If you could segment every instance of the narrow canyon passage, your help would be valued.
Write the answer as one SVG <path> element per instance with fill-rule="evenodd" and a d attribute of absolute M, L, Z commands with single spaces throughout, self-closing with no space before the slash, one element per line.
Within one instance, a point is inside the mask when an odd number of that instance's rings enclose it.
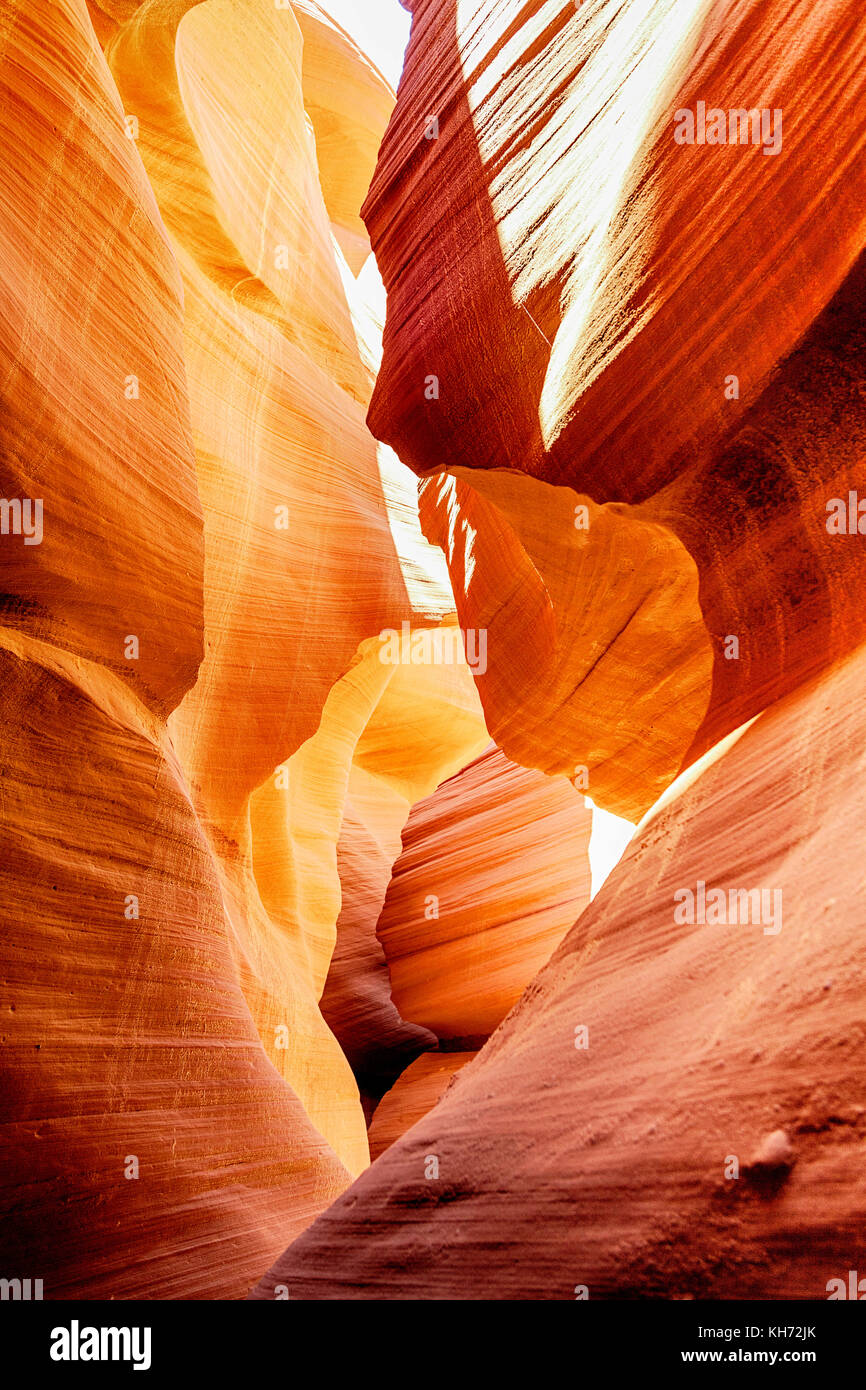
<path fill-rule="evenodd" d="M 56 0 L 0 0 L 0 227 L 1 487 L 0 1287 L 6 1300 L 36 1278 L 44 1300 L 822 1300 L 863 1261 L 862 853 L 866 345 L 864 307 L 866 12 L 851 0 Z"/>

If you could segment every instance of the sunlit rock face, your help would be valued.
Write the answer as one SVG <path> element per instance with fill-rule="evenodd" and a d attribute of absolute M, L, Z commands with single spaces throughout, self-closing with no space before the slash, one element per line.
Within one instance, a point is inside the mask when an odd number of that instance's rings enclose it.
<path fill-rule="evenodd" d="M 861 820 L 862 534 L 856 488 L 865 486 L 863 121 L 866 19 L 860 3 L 696 0 L 417 0 L 400 99 L 340 24 L 310 0 L 6 0 L 0 20 L 0 484 L 0 816 L 3 820 L 0 1175 L 0 1258 L 6 1275 L 38 1271 L 48 1298 L 187 1298 L 295 1297 L 818 1297 L 850 1264 L 863 1222 L 858 827 Z M 603 892 L 590 904 L 591 803 L 642 826 Z M 743 113 L 755 141 L 731 143 Z"/>
<path fill-rule="evenodd" d="M 348 36 L 312 0 L 296 0 L 292 7 L 303 41 L 303 72 L 304 106 L 314 130 L 318 172 L 325 204 L 337 240 L 351 270 L 357 276 L 370 253 L 369 239 L 359 212 L 373 173 L 379 144 L 393 106 L 393 95 L 384 80 L 379 81 Z"/>
<path fill-rule="evenodd" d="M 370 1161 L 366 1120 L 419 1053 L 454 1071 L 453 1019 L 430 1029 L 394 991 L 381 913 L 414 805 L 445 815 L 457 874 L 460 827 L 490 844 L 491 872 L 472 891 L 489 920 L 476 932 L 441 892 L 458 934 L 437 967 L 435 993 L 450 989 L 477 1047 L 510 1008 L 586 900 L 590 812 L 564 776 L 551 779 L 487 753 L 477 786 L 473 769 L 490 744 L 473 651 L 464 644 L 444 555 L 422 532 L 414 477 L 364 423 L 381 351 L 375 268 L 360 210 L 395 96 L 357 46 L 318 6 L 181 0 L 10 3 L 0 36 L 4 411 L 2 568 L 5 594 L 0 630 L 4 840 L 3 1153 L 0 1223 L 3 1269 L 38 1268 L 47 1297 L 238 1297 Z M 437 1101 L 438 1085 L 416 1086 L 412 1075 L 378 1127 L 380 1148 Z M 575 874 L 549 875 L 554 839 L 574 842 Z M 517 886 L 508 856 L 531 856 Z"/>
<path fill-rule="evenodd" d="M 253 1294 L 268 1299 L 279 1282 L 293 1298 L 821 1298 L 853 1261 L 863 1221 L 859 900 L 861 869 L 853 845 L 862 813 L 863 551 L 857 488 L 864 489 L 865 427 L 863 101 L 866 14 L 851 0 L 815 7 L 774 3 L 513 3 L 509 0 L 415 0 L 407 63 L 364 213 L 389 297 L 383 356 L 368 421 L 418 475 L 423 533 L 445 551 L 462 627 L 487 635 L 487 664 L 473 673 L 497 756 L 582 784 L 603 807 L 642 822 L 625 858 L 484 1046 L 450 1035 L 457 1052 L 424 1053 L 399 1078 L 375 1111 L 369 1134 L 378 1161 L 280 1259 Z M 410 868 L 414 808 L 379 925 L 401 1014 L 445 1035 L 445 1011 L 479 1008 L 420 970 L 402 980 L 394 940 L 420 933 L 441 834 Z M 430 927 L 431 960 L 450 948 Z"/>
<path fill-rule="evenodd" d="M 465 759 L 479 728 L 478 714 L 468 698 L 474 687 L 463 688 L 464 710 L 455 691 L 444 701 L 443 668 L 435 669 L 436 689 L 425 689 L 420 673 L 430 668 L 416 667 L 414 698 L 401 697 L 400 705 L 383 700 L 356 747 L 336 854 L 343 894 L 335 947 L 321 1009 L 349 1058 L 371 1110 L 419 1050 L 480 1047 L 509 1010 L 590 899 L 589 848 L 592 816 L 583 796 L 563 777 L 548 777 L 512 763 L 491 744 L 470 762 Z M 440 778 L 443 764 L 436 737 L 455 745 L 461 717 L 467 725 L 462 767 L 433 790 L 433 771 Z M 424 708 L 423 735 L 416 722 L 418 708 Z M 391 688 L 396 696 L 407 668 Z"/>
<path fill-rule="evenodd" d="M 414 807 L 403 834 L 402 853 L 394 867 L 377 930 L 389 965 L 394 1002 L 406 1019 L 425 1026 L 443 1039 L 484 1038 L 495 1029 L 589 901 L 590 879 L 588 855 L 591 815 L 580 795 L 565 778 L 548 777 L 515 765 L 492 745 L 483 755 L 440 786 L 434 794 Z"/>
<path fill-rule="evenodd" d="M 156 203 L 133 143 L 125 136 L 119 101 L 82 5 L 6 5 L 0 37 L 4 214 L 0 226 L 3 306 L 0 321 L 4 390 L 0 476 L 3 499 L 28 499 L 42 511 L 26 535 L 3 534 L 0 549 L 4 627 L 103 666 L 156 714 L 165 715 L 193 682 L 202 656 L 203 529 L 185 384 L 180 277 Z M 143 659 L 125 659 L 126 635 L 136 635 Z"/>
<path fill-rule="evenodd" d="M 3 1071 L 1 1249 L 5 1268 L 41 1270 L 46 1298 L 208 1298 L 241 1296 L 261 1264 L 343 1189 L 350 1176 L 266 1057 L 239 980 L 216 866 L 165 729 L 107 668 L 7 631 L 2 637 L 2 732 L 4 851 L 2 884 L 3 994 L 0 1052 Z"/>
<path fill-rule="evenodd" d="M 461 622 L 482 624 L 495 595 L 511 610 L 482 699 L 490 732 L 510 756 L 547 770 L 553 758 L 593 767 L 615 743 L 615 765 L 601 768 L 592 790 L 600 804 L 633 818 L 647 809 L 664 783 L 701 750 L 863 639 L 860 548 L 827 542 L 824 503 L 862 482 L 865 416 L 862 355 L 863 127 L 861 120 L 866 18 L 858 0 L 813 7 L 763 0 L 726 7 L 703 0 L 582 4 L 509 0 L 415 0 L 406 68 L 364 213 L 389 296 L 384 357 L 370 411 L 371 428 L 422 476 L 446 468 L 460 480 L 427 523 L 430 537 L 451 539 L 450 563 Z M 709 109 L 767 111 L 758 145 L 677 143 L 675 114 L 686 109 L 696 122 L 699 102 Z M 543 594 L 547 576 L 575 552 L 575 512 L 588 498 L 605 509 L 606 533 L 584 536 L 585 563 L 567 567 L 568 589 Z M 618 718 L 619 671 L 629 667 L 641 731 Z M 509 512 L 514 486 L 503 470 L 525 473 L 519 518 Z M 635 584 L 640 530 L 656 561 Z M 539 698 L 539 671 L 552 677 L 550 704 Z M 440 499 L 449 484 L 433 476 L 424 486 Z M 677 586 L 675 622 L 666 608 Z M 624 624 L 613 624 L 619 596 Z"/>
<path fill-rule="evenodd" d="M 429 667 L 421 675 L 379 662 L 374 633 L 443 608 L 441 585 L 430 578 L 411 595 L 392 532 L 376 444 L 363 422 L 375 370 L 375 330 L 342 249 L 345 244 L 356 269 L 368 250 L 357 210 L 393 98 L 383 80 L 349 41 L 315 13 L 210 0 L 197 5 L 145 5 L 112 35 L 105 52 L 128 114 L 137 116 L 137 145 L 171 236 L 184 284 L 186 369 L 205 531 L 204 656 L 197 682 L 171 717 L 171 730 L 217 862 L 239 977 L 266 1054 L 300 1099 L 316 1128 L 354 1174 L 369 1161 L 365 1125 L 355 1075 L 318 1006 L 335 941 L 340 895 L 336 847 L 352 761 L 363 754 L 362 736 L 384 702 L 399 721 L 402 700 L 435 695 L 444 733 L 427 745 L 418 795 L 425 794 L 487 741 L 483 718 L 465 662 L 453 665 L 447 690 Z M 406 744 L 397 740 L 386 774 L 402 775 Z"/>
<path fill-rule="evenodd" d="M 265 1298 L 280 1281 L 294 1298 L 602 1298 L 607 1296 L 820 1299 L 859 1246 L 866 1208 L 862 1178 L 864 1040 L 860 988 L 866 953 L 856 902 L 862 873 L 859 854 L 840 855 L 839 843 L 855 843 L 864 812 L 862 688 L 866 666 L 862 650 L 831 674 L 778 703 L 718 750 L 655 810 L 600 893 L 486 1047 L 455 1079 L 438 1104 L 297 1241 L 257 1290 Z M 702 882 L 707 905 L 712 891 L 763 889 L 761 921 L 719 921 L 699 900 Z M 395 1086 L 395 1105 L 412 1069 Z"/>
<path fill-rule="evenodd" d="M 333 179 L 327 208 L 304 106 L 302 29 L 292 14 L 221 4 L 93 7 L 104 58 L 83 3 L 13 5 L 2 31 L 3 125 L 4 497 L 40 499 L 40 533 L 2 535 L 4 602 L 4 1077 L 3 1260 L 37 1264 L 49 1296 L 236 1296 L 368 1160 L 364 1118 L 352 1069 L 317 1007 L 332 953 L 341 890 L 332 866 L 354 748 L 399 670 L 377 661 L 377 631 L 454 606 L 440 579 L 427 577 L 420 531 L 413 564 L 397 555 L 375 444 L 362 419 L 374 372 L 375 327 L 353 303 L 353 278 L 331 233 L 343 229 L 356 263 L 363 240 L 347 208 L 366 180 L 392 98 L 381 78 L 344 42 L 363 139 L 348 186 Z M 465 662 L 437 696 L 442 736 L 429 742 L 418 795 L 426 794 L 488 742 L 479 703 Z M 338 706 L 332 731 L 323 716 L 333 688 L 359 661 L 367 674 Z M 244 84 L 277 74 L 281 90 L 244 112 Z M 312 66 L 317 119 L 328 122 L 328 94 Z M 232 1254 L 216 1261 L 200 1253 L 219 1246 Z M 403 680 L 409 703 L 424 693 Z"/>
<path fill-rule="evenodd" d="M 591 880 L 588 851 L 593 812 L 565 777 L 548 777 L 512 763 L 492 744 L 482 754 L 413 807 L 402 834 L 402 852 L 395 858 L 375 934 L 390 980 L 389 1007 L 417 1031 L 414 1038 L 392 1038 L 387 1026 L 365 1060 L 371 1102 L 388 1087 L 372 1114 L 369 1137 L 373 1159 L 434 1105 L 455 1073 L 476 1055 L 589 901 Z M 426 1050 L 394 1080 L 395 1063 L 405 1065 L 407 1048 Z M 352 975 L 353 1000 L 359 995 Z"/>
<path fill-rule="evenodd" d="M 1 33 L 3 322 L 3 496 L 41 499 L 44 535 L 29 548 L 15 532 L 2 534 L 3 604 L 3 1021 L 2 1244 L 4 1268 L 39 1268 L 47 1296 L 238 1296 L 287 1223 L 299 1230 L 347 1183 L 349 1174 L 265 1056 L 244 992 L 218 869 L 164 719 L 197 680 L 207 638 L 205 542 L 184 359 L 182 286 L 175 256 L 136 148 L 125 132 L 122 105 L 82 3 L 8 6 Z M 198 1258 L 204 1249 L 232 1251 L 223 1261 Z"/>
<path fill-rule="evenodd" d="M 699 606 L 699 575 L 693 560 L 671 531 L 616 503 L 598 507 L 589 496 L 542 484 L 515 471 L 474 471 L 461 468 L 427 477 L 421 485 L 421 517 L 427 536 L 441 545 L 449 561 L 462 622 L 468 633 L 484 633 L 486 663 L 475 677 L 487 720 L 505 754 L 524 765 L 573 777 L 576 786 L 589 789 L 595 802 L 624 818 L 636 820 L 647 801 L 655 800 L 676 774 L 707 705 L 714 658 Z"/>

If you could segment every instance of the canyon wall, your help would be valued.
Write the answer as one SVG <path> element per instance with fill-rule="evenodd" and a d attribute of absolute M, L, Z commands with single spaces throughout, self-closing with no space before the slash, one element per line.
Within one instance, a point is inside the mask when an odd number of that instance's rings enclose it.
<path fill-rule="evenodd" d="M 46 1298 L 735 1298 L 817 1298 L 855 1263 L 863 1218 L 863 1030 L 858 1012 L 864 569 L 866 412 L 864 127 L 866 18 L 859 0 L 416 0 L 399 94 L 315 0 L 0 0 L 0 484 L 0 823 L 0 1069 L 0 1274 L 43 1279 Z M 590 903 L 594 807 L 640 824 L 625 857 Z"/>
<path fill-rule="evenodd" d="M 829 1281 L 858 1266 L 866 1207 L 862 1163 L 866 1116 L 862 1086 L 866 1057 L 860 990 L 866 947 L 857 905 L 864 875 L 858 843 L 864 808 L 862 685 L 866 660 L 860 651 L 834 671 L 779 702 L 677 783 L 640 828 L 620 865 L 485 1048 L 458 1073 L 436 1106 L 399 1140 L 286 1252 L 255 1293 L 271 1298 L 278 1283 L 294 1298 L 477 1299 L 673 1298 L 822 1299 Z M 700 889 L 754 889 L 780 894 L 780 913 L 761 922 L 675 921 L 676 894 Z"/>
<path fill-rule="evenodd" d="M 489 661 L 476 680 L 490 735 L 508 759 L 574 781 L 602 807 L 642 823 L 623 861 L 492 1037 L 451 1076 L 426 1056 L 415 1062 L 377 1111 L 383 1156 L 276 1264 L 254 1295 L 323 1298 L 818 1298 L 856 1262 L 862 1218 L 859 852 L 864 552 L 859 518 L 866 438 L 863 68 L 866 16 L 852 0 L 822 6 L 761 0 L 518 5 L 517 0 L 415 0 L 405 70 L 363 213 L 389 296 L 383 355 L 368 420 L 418 475 L 422 529 L 446 554 L 461 624 L 487 633 Z M 441 1099 L 424 1117 L 412 1107 L 413 1086 Z M 401 1112 L 417 1123 L 397 1138 Z M 400 902 L 399 864 L 388 895 Z"/>
<path fill-rule="evenodd" d="M 487 749 L 490 739 L 460 633 L 444 557 L 421 534 L 413 477 L 364 424 L 381 352 L 377 276 L 360 210 L 395 95 L 353 41 L 316 4 L 264 5 L 255 0 L 5 1 L 0 32 L 3 212 L 0 239 L 4 498 L 38 500 L 39 536 L 2 528 L 3 945 L 0 1242 L 3 1270 L 38 1271 L 48 1298 L 215 1298 L 243 1296 L 281 1250 L 369 1164 L 367 1120 L 381 1097 L 418 1053 L 439 1048 L 439 1035 L 400 1011 L 377 923 L 410 810 Z M 519 905 L 503 874 L 491 910 L 508 953 L 508 1001 L 519 993 L 588 898 L 586 875 L 548 890 L 543 855 Z M 572 806 L 576 853 L 585 866 L 590 814 L 564 777 L 553 794 Z M 384 634 L 437 643 L 433 660 L 387 656 Z M 462 987 L 481 981 L 492 954 L 485 944 Z M 528 851 L 537 835 L 529 823 L 514 832 Z"/>

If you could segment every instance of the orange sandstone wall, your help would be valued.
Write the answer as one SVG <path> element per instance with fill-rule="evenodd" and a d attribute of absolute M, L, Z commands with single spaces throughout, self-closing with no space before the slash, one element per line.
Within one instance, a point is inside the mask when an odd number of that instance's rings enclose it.
<path fill-rule="evenodd" d="M 440 1101 L 292 1246 L 257 1288 L 256 1297 L 269 1297 L 276 1281 L 294 1298 L 562 1299 L 620 1297 L 819 1299 L 859 1250 L 865 1210 L 862 1178 L 864 1042 L 860 990 L 866 948 L 856 903 L 862 871 L 856 845 L 864 811 L 862 761 L 864 656 L 861 650 L 836 670 L 778 703 L 683 778 L 640 828 L 625 857 L 489 1043 L 456 1077 Z M 762 885 L 782 895 L 778 924 L 676 922 L 674 895 L 700 881 L 728 890 Z M 387 1133 L 386 1103 L 370 1134 Z M 395 1087 L 393 1109 L 410 1072 Z"/>
<path fill-rule="evenodd" d="M 487 727 L 505 759 L 571 780 L 603 807 L 641 823 L 626 857 L 486 1044 L 445 1083 L 448 1053 L 416 1060 L 381 1102 L 370 1129 L 380 1159 L 278 1261 L 253 1295 L 268 1298 L 279 1281 L 294 1298 L 825 1298 L 829 1280 L 855 1264 L 863 1217 L 860 860 L 864 552 L 857 519 L 866 455 L 864 104 L 866 13 L 854 0 L 660 0 L 567 4 L 559 0 L 415 0 L 408 60 L 363 213 L 388 293 L 388 320 L 368 423 L 419 476 L 421 526 L 446 555 L 461 625 L 487 634 L 489 662 L 475 676 Z M 395 1001 L 417 1022 L 442 1028 L 446 1011 L 480 1008 L 485 981 L 465 1000 L 448 972 L 410 975 L 413 945 L 437 959 L 454 946 L 418 913 L 439 847 L 433 832 L 412 866 L 409 832 L 379 927 L 383 943 L 409 941 L 405 961 L 394 951 Z M 704 103 L 722 110 L 765 108 L 772 119 L 763 145 L 677 143 L 678 114 Z M 833 511 L 852 495 L 854 526 L 833 525 Z"/>
<path fill-rule="evenodd" d="M 454 601 L 411 514 L 401 464 L 383 456 L 363 423 L 377 363 L 377 324 L 353 272 L 366 245 L 357 209 L 394 96 L 357 49 L 313 13 L 223 3 L 92 6 L 69 1 L 10 6 L 2 32 L 2 256 L 5 495 L 43 501 L 41 544 L 3 534 L 3 579 L 3 969 L 2 1254 L 5 1268 L 39 1267 L 47 1297 L 239 1297 L 271 1258 L 368 1163 L 366 1125 L 355 1075 L 318 1006 L 333 950 L 341 898 L 336 851 L 354 758 L 376 762 L 380 802 L 398 801 L 396 835 L 411 806 L 488 743 L 480 703 L 465 662 L 453 660 L 446 673 L 382 664 L 377 635 L 387 625 L 440 623 Z M 309 130 L 307 101 L 321 130 L 357 143 L 355 172 L 341 183 L 333 141 Z M 426 706 L 424 758 L 393 730 Z M 332 51 L 347 77 L 336 93 L 325 78 Z"/>
<path fill-rule="evenodd" d="M 862 368 L 863 122 L 866 16 L 858 0 L 735 0 L 567 4 L 557 0 L 415 0 L 406 68 L 364 213 L 389 295 L 383 361 L 370 409 L 370 427 L 422 476 L 425 532 L 447 548 L 459 614 L 466 628 L 489 624 L 494 668 L 479 686 L 490 733 L 511 758 L 545 770 L 587 766 L 597 802 L 634 820 L 683 766 L 732 729 L 863 640 L 860 547 L 827 542 L 824 503 L 862 482 L 866 438 Z M 699 103 L 783 112 L 776 154 L 753 146 L 676 144 L 674 114 Z M 740 644 L 737 665 L 726 654 L 730 635 Z"/>

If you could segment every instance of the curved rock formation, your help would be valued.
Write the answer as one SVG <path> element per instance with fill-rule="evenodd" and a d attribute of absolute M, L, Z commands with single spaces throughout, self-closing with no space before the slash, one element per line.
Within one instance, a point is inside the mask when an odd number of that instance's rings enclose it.
<path fill-rule="evenodd" d="M 426 478 L 421 487 L 421 516 L 428 537 L 441 545 L 449 562 L 462 624 L 468 632 L 484 632 L 488 653 L 486 669 L 475 676 L 489 728 L 504 752 L 522 764 L 570 776 L 603 807 L 627 819 L 637 819 L 675 777 L 709 704 L 714 654 L 700 609 L 698 571 L 687 551 L 666 528 L 614 503 L 598 508 L 588 496 L 541 484 L 516 472 L 455 470 Z"/>
<path fill-rule="evenodd" d="M 347 42 L 335 39 L 358 93 L 359 167 L 326 208 L 305 107 L 302 27 L 324 29 L 317 17 L 217 1 L 93 6 L 108 65 L 80 0 L 13 6 L 2 32 L 4 217 L 0 223 L 6 394 L 4 494 L 41 506 L 3 534 L 4 862 L 4 952 L 2 1253 L 5 1267 L 38 1266 L 48 1297 L 230 1297 L 244 1294 L 292 1229 L 301 1230 L 369 1160 L 364 1115 L 350 1065 L 319 1010 L 341 903 L 335 851 L 353 759 L 408 806 L 482 749 L 489 737 L 451 619 L 449 672 L 384 665 L 378 634 L 384 628 L 438 624 L 454 603 L 405 507 L 405 483 L 366 431 L 363 414 L 375 371 L 376 329 L 331 231 L 331 219 L 361 244 L 347 210 L 367 171 L 390 98 L 380 77 Z M 327 124 L 329 97 L 312 62 L 310 101 Z M 277 73 L 283 85 L 268 101 L 249 106 L 248 83 L 267 89 Z M 414 707 L 425 706 L 423 757 Z M 408 725 L 402 745 L 387 732 Z"/>
<path fill-rule="evenodd" d="M 0 55 L 3 216 L 0 226 L 0 343 L 4 384 L 3 443 L 0 479 L 3 499 L 32 504 L 30 534 L 3 531 L 0 547 L 4 626 L 99 664 L 128 685 L 154 712 L 165 715 L 194 681 L 203 652 L 201 625 L 203 539 L 184 374 L 180 278 L 149 183 L 122 124 L 120 103 L 82 6 L 72 0 L 53 6 L 39 0 L 31 6 L 13 4 L 3 25 Z M 128 658 L 130 635 L 138 641 L 139 659 Z"/>
<path fill-rule="evenodd" d="M 2 1243 L 4 1268 L 38 1267 L 48 1297 L 223 1296 L 242 1293 L 286 1222 L 300 1229 L 348 1181 L 348 1174 L 266 1059 L 238 978 L 218 873 L 163 720 L 195 680 L 204 649 L 202 532 L 183 359 L 181 282 L 154 197 L 123 121 L 123 110 L 81 3 L 15 5 L 2 33 L 4 217 L 2 223 L 5 493 L 41 501 L 43 534 L 32 547 L 4 528 L 1 551 L 6 593 L 3 612 L 4 929 Z M 231 1249 L 230 1259 L 202 1262 L 194 1251 Z"/>
<path fill-rule="evenodd" d="M 431 1051 L 421 1055 L 407 1067 L 374 1111 L 369 1130 L 371 1161 L 376 1159 L 438 1103 L 457 1072 L 477 1055 L 473 1052 L 447 1052 Z"/>
<path fill-rule="evenodd" d="M 10 1274 L 38 1269 L 46 1298 L 216 1298 L 241 1296 L 291 1228 L 298 1232 L 346 1186 L 350 1176 L 267 1060 L 238 978 L 217 872 L 170 742 L 158 721 L 108 669 L 6 629 L 0 665 L 4 847 L 2 878 L 3 975 L 0 1050 L 3 1074 L 0 1253 Z"/>
<path fill-rule="evenodd" d="M 346 865 L 343 913 L 322 1009 L 352 1061 L 373 1114 L 369 1135 L 373 1159 L 436 1103 L 450 1076 L 470 1059 L 514 1004 L 589 900 L 591 881 L 588 851 L 593 812 L 564 777 L 548 777 L 513 764 L 492 744 L 483 753 L 413 806 L 399 844 L 375 841 L 369 831 L 358 847 L 365 857 L 362 868 L 353 857 Z M 360 827 L 352 821 L 345 852 L 357 843 Z M 380 870 L 376 890 L 368 887 L 372 867 Z"/>
<path fill-rule="evenodd" d="M 369 238 L 359 212 L 374 171 L 380 141 L 393 107 L 393 94 L 383 78 L 378 81 L 369 61 L 345 32 L 312 0 L 295 0 L 292 8 L 303 38 L 303 79 L 304 105 L 315 134 L 317 164 L 322 193 L 337 240 L 352 272 L 357 276 L 370 253 Z"/>
<path fill-rule="evenodd" d="M 864 127 L 866 20 L 861 0 L 416 0 L 400 99 L 336 19 L 311 0 L 5 0 L 0 23 L 0 810 L 5 844 L 0 879 L 0 1273 L 38 1273 L 50 1298 L 265 1298 L 283 1284 L 292 1298 L 819 1298 L 854 1262 L 863 1215 L 858 827 L 862 812 L 866 406 Z M 590 905 L 590 877 L 610 815 L 593 821 L 593 804 L 640 825 L 626 858 Z"/>
<path fill-rule="evenodd" d="M 365 1124 L 354 1075 L 317 1007 L 334 944 L 340 901 L 334 854 L 354 745 L 382 698 L 400 722 L 400 699 L 386 693 L 393 671 L 369 656 L 369 676 L 339 686 L 366 640 L 395 624 L 423 619 L 441 600 L 423 591 L 419 614 L 409 593 L 393 538 L 377 449 L 362 418 L 374 376 L 363 304 L 332 236 L 331 220 L 346 223 L 347 200 L 372 161 L 369 130 L 384 126 L 390 101 L 382 80 L 358 52 L 312 13 L 211 0 L 145 4 L 113 37 L 106 52 L 128 112 L 136 112 L 139 149 L 174 241 L 185 287 L 185 352 L 205 530 L 205 657 L 198 680 L 172 718 L 172 732 L 219 864 L 246 996 L 269 1058 L 299 1096 L 314 1124 L 354 1173 L 368 1162 Z M 322 64 L 334 46 L 354 74 L 354 109 L 360 92 L 370 96 L 359 170 L 344 188 L 319 172 L 318 143 L 308 127 L 307 101 L 327 129 L 333 91 L 323 81 Z M 456 705 L 447 709 L 448 728 L 426 754 L 421 795 L 487 740 L 472 689 L 463 726 Z M 388 768 L 406 779 L 415 757 L 398 741 Z"/>
<path fill-rule="evenodd" d="M 631 818 L 644 812 L 670 777 L 713 742 L 863 640 L 859 548 L 827 542 L 825 503 L 858 485 L 866 441 L 861 320 L 864 231 L 862 100 L 866 21 L 857 0 L 834 0 L 826 7 L 748 0 L 731 7 L 700 0 L 574 6 L 557 0 L 523 6 L 509 0 L 416 0 L 406 68 L 364 213 L 389 296 L 384 357 L 370 411 L 371 428 L 422 476 L 445 467 L 457 476 L 449 528 L 475 537 L 469 585 L 461 552 L 450 562 L 461 621 L 471 625 L 490 595 L 515 592 L 514 575 L 549 574 L 574 547 L 572 511 L 589 498 L 640 524 L 666 528 L 668 554 L 690 556 L 699 578 L 699 610 L 689 599 L 666 652 L 646 606 L 621 635 L 593 617 L 595 573 L 568 570 L 569 592 L 523 603 L 537 579 L 517 590 L 511 651 L 501 648 L 483 696 L 490 734 L 513 756 L 545 769 L 554 757 L 590 766 L 617 691 L 616 666 L 651 667 L 639 734 L 617 727 L 617 766 L 594 787 L 598 803 Z M 723 112 L 758 111 L 762 145 L 677 143 L 675 114 L 700 104 Z M 531 726 L 538 709 L 537 669 L 567 674 L 564 656 L 588 645 L 607 658 L 551 704 L 554 728 L 540 736 Z M 604 610 L 610 594 L 630 595 L 629 544 L 626 531 L 605 564 Z M 507 468 L 539 482 L 521 485 L 531 534 L 499 518 L 512 489 Z M 663 565 L 649 605 L 661 614 L 669 597 Z M 535 624 L 533 661 L 524 661 L 526 626 Z M 573 489 L 573 507 L 540 483 Z M 664 688 L 655 685 L 653 663 L 667 664 Z M 442 540 L 442 522 L 433 518 L 428 534 Z M 687 557 L 668 571 L 675 586 Z M 580 722 L 583 736 L 561 734 Z"/>
<path fill-rule="evenodd" d="M 276 1279 L 296 1298 L 574 1298 L 582 1285 L 590 1296 L 824 1299 L 827 1280 L 850 1268 L 866 1212 L 862 1183 L 864 1039 L 858 990 L 866 948 L 853 901 L 861 876 L 857 855 L 839 856 L 839 831 L 854 839 L 865 809 L 860 756 L 865 659 L 861 651 L 835 672 L 776 705 L 693 770 L 640 828 L 622 863 L 480 1056 L 460 1071 L 445 1097 L 291 1247 L 256 1291 L 267 1298 Z M 778 893 L 760 921 L 702 921 L 683 922 L 683 891 L 696 893 L 713 889 Z M 785 1133 L 784 1162 L 774 1160 L 779 1151 L 778 1130 Z"/>
<path fill-rule="evenodd" d="M 369 424 L 420 475 L 424 533 L 445 549 L 462 627 L 488 633 L 490 664 L 475 674 L 489 730 L 508 756 L 548 772 L 586 774 L 592 797 L 630 818 L 656 804 L 620 867 L 492 1038 L 436 1104 L 279 1261 L 255 1294 L 268 1298 L 277 1279 L 296 1297 L 824 1297 L 828 1279 L 850 1266 L 863 1211 L 859 1166 L 863 1121 L 856 1080 L 863 1059 L 854 983 L 861 969 L 854 856 L 835 854 L 838 825 L 857 825 L 863 628 L 859 495 L 866 452 L 862 81 L 866 20 L 854 0 L 836 0 L 820 11 L 798 3 L 529 4 L 499 0 L 416 0 L 406 68 L 364 213 L 389 296 L 383 358 Z M 380 1111 L 383 1134 L 404 1108 L 434 1060 L 425 1056 L 398 1081 Z"/>
<path fill-rule="evenodd" d="M 588 854 L 591 814 L 582 797 L 564 778 L 548 777 L 512 764 L 493 746 L 413 808 L 404 832 L 402 855 L 396 861 L 377 930 L 388 962 L 394 1002 L 404 1017 L 431 1030 L 440 1038 L 486 1038 L 502 1020 L 589 901 L 590 877 Z"/>
<path fill-rule="evenodd" d="M 342 898 L 333 954 L 320 1002 L 321 1011 L 348 1058 L 358 1082 L 366 1112 L 371 1116 L 378 1100 L 419 1052 L 437 1048 L 438 1039 L 430 1030 L 404 1020 L 393 1001 L 387 959 L 375 931 L 395 861 L 400 853 L 400 831 L 405 815 L 405 801 L 394 793 L 390 818 L 383 815 L 384 799 L 380 784 L 369 789 L 367 776 L 353 767 L 337 849 L 337 864 Z"/>

